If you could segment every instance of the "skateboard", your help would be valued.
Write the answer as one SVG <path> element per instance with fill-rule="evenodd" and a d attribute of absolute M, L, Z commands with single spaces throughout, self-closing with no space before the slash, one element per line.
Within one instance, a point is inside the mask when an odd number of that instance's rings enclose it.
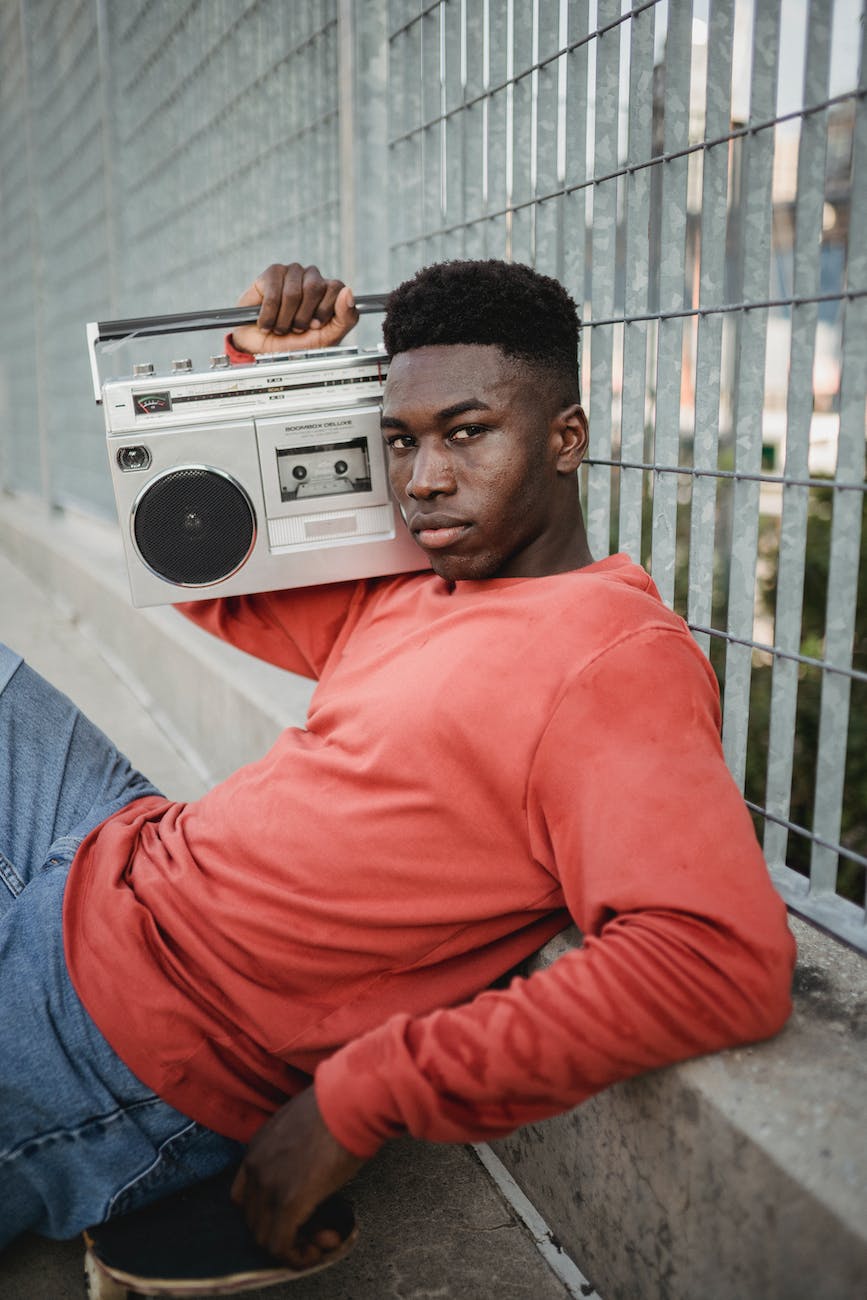
<path fill-rule="evenodd" d="M 85 1231 L 85 1273 L 89 1300 L 122 1300 L 131 1295 L 182 1297 L 231 1295 L 304 1277 L 337 1263 L 352 1249 L 358 1234 L 352 1205 L 341 1196 L 330 1196 L 309 1220 L 310 1229 L 335 1228 L 342 1243 L 316 1264 L 301 1269 L 270 1255 L 257 1245 L 229 1194 L 234 1174 L 233 1169 L 129 1214 L 117 1217 Z"/>

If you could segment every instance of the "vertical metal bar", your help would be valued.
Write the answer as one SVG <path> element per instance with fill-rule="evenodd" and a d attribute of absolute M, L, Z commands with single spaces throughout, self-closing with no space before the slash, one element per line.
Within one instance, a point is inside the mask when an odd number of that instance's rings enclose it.
<path fill-rule="evenodd" d="M 568 11 L 567 44 L 582 42 L 571 49 L 566 61 L 564 127 L 565 131 L 564 183 L 567 188 L 583 184 L 587 176 L 587 113 L 589 101 L 588 62 L 589 0 L 570 0 Z M 580 188 L 571 190 L 564 203 L 564 235 L 563 280 L 584 315 L 587 245 L 587 190 Z M 588 331 L 584 332 L 583 367 L 586 372 L 589 349 Z"/>
<path fill-rule="evenodd" d="M 45 351 L 44 284 L 45 277 L 44 250 L 40 227 L 41 198 L 38 172 L 41 154 L 34 138 L 34 117 L 31 99 L 31 76 L 32 58 L 28 9 L 28 0 L 20 0 L 20 17 L 25 107 L 25 146 L 27 157 L 27 182 L 30 198 L 31 257 L 33 270 L 35 397 L 36 431 L 39 450 L 39 490 L 46 501 L 53 504 L 53 496 L 47 414 L 45 402 L 47 371 Z"/>
<path fill-rule="evenodd" d="M 423 229 L 423 143 L 420 129 L 423 121 L 422 92 L 422 24 L 418 21 L 411 23 L 403 33 L 392 37 L 388 65 L 389 75 L 399 68 L 403 87 L 403 97 L 396 102 L 401 114 L 393 120 L 392 136 L 413 132 L 396 146 L 390 159 L 389 183 L 394 185 L 401 201 L 393 205 L 397 210 L 392 236 L 399 249 L 393 259 L 385 282 L 394 284 L 410 273 L 417 264 L 419 242 Z M 392 33 L 410 19 L 409 6 L 404 3 L 396 6 L 392 23 Z"/>
<path fill-rule="evenodd" d="M 408 237 L 411 179 L 406 162 L 406 141 L 400 142 L 396 138 L 409 129 L 408 94 L 411 77 L 410 60 L 402 56 L 404 47 L 398 45 L 397 29 L 401 7 L 397 0 L 386 0 L 386 71 L 388 92 L 387 129 L 386 184 L 400 185 L 401 200 L 396 206 L 397 210 L 391 214 L 389 225 L 389 284 L 393 281 L 399 256 L 398 249 L 402 249 Z"/>
<path fill-rule="evenodd" d="M 308 7 L 307 20 L 307 55 L 304 61 L 305 71 L 305 100 L 309 126 L 304 135 L 308 174 L 314 178 L 315 192 L 323 196 L 328 194 L 326 165 L 328 156 L 327 141 L 327 125 L 324 120 L 331 89 L 322 66 L 326 41 L 320 30 L 322 5 Z M 315 222 L 305 213 L 306 240 L 313 262 L 321 261 L 325 237 L 331 221 L 331 205 L 326 205 Z M 359 181 L 363 176 L 363 166 L 359 171 Z M 337 239 L 341 222 L 337 222 Z"/>
<path fill-rule="evenodd" d="M 560 0 L 539 0 L 538 15 L 538 61 L 543 64 L 538 74 L 536 129 L 536 162 L 535 193 L 537 197 L 555 192 L 558 185 L 558 148 L 560 59 L 554 57 L 559 49 L 560 27 Z M 538 270 L 559 279 L 563 271 L 562 240 L 562 199 L 550 199 L 539 204 L 536 210 L 534 264 Z"/>
<path fill-rule="evenodd" d="M 460 108 L 463 100 L 462 71 L 463 10 L 458 0 L 454 0 L 443 7 L 443 109 L 447 115 L 443 131 L 444 177 L 444 223 L 448 230 L 458 227 L 456 231 L 447 235 L 450 255 L 465 256 L 464 235 L 465 210 L 464 139 L 466 111 Z"/>
<path fill-rule="evenodd" d="M 38 297 L 35 264 L 38 248 L 31 138 L 29 73 L 24 25 L 25 17 L 23 3 L 2 10 L 3 28 L 0 43 L 0 103 L 5 127 L 0 143 L 0 167 L 3 179 L 0 189 L 0 220 L 4 234 L 2 248 L 4 310 L 0 330 L 0 485 L 15 490 L 40 492 L 37 394 L 35 368 Z"/>
<path fill-rule="evenodd" d="M 364 4 L 356 0 L 346 20 L 351 48 L 351 124 L 354 159 L 353 190 L 353 226 L 349 233 L 354 242 L 352 283 L 362 292 L 376 291 L 386 282 L 388 273 L 389 205 L 382 203 L 381 169 L 387 130 L 387 40 L 385 6 Z M 346 107 L 341 99 L 339 106 L 343 130 L 342 115 Z M 318 90 L 332 93 L 328 82 Z M 324 117 L 327 100 L 322 103 L 320 115 Z"/>
<path fill-rule="evenodd" d="M 333 250 L 340 247 L 342 226 L 339 197 L 340 189 L 340 168 L 334 166 L 335 153 L 339 154 L 340 104 L 335 84 L 339 79 L 337 60 L 338 28 L 329 29 L 326 22 L 330 5 L 317 14 L 317 32 L 313 45 L 314 57 L 311 61 L 311 73 L 316 84 L 314 101 L 316 126 L 313 143 L 317 157 L 320 194 L 328 200 L 319 221 L 312 222 L 317 263 L 321 266 L 340 264 Z M 332 0 L 335 22 L 337 18 L 336 0 Z M 361 171 L 362 191 L 365 176 Z"/>
<path fill-rule="evenodd" d="M 426 237 L 422 246 L 424 263 L 440 260 L 442 253 L 441 235 L 429 233 L 439 231 L 442 221 L 442 123 L 440 119 L 442 108 L 442 90 L 440 48 L 442 3 L 427 11 L 421 20 L 422 90 L 422 119 L 424 124 L 422 143 L 423 231 Z"/>
<path fill-rule="evenodd" d="M 118 210 L 115 191 L 115 158 L 117 150 L 114 83 L 111 44 L 110 12 L 106 0 L 96 0 L 96 17 L 98 48 L 99 81 L 103 147 L 103 182 L 106 219 L 106 264 L 109 293 L 109 301 L 106 305 L 113 313 L 118 310 Z"/>
<path fill-rule="evenodd" d="M 800 124 L 793 260 L 793 296 L 810 297 L 820 292 L 820 260 L 818 252 L 822 229 L 827 135 L 827 111 L 802 117 Z M 775 606 L 774 645 L 794 654 L 800 650 L 809 493 L 807 489 L 791 482 L 783 491 Z M 792 307 L 785 452 L 785 478 L 802 480 L 809 475 L 809 447 L 813 408 L 813 368 L 818 307 L 815 302 Z M 798 689 L 798 664 L 794 661 L 776 657 L 773 666 L 765 806 L 770 813 L 785 820 L 789 818 Z M 812 0 L 807 31 L 803 104 L 819 104 L 827 98 L 830 66 L 831 16 L 824 4 Z M 785 865 L 788 836 L 786 828 L 767 819 L 764 834 L 764 850 L 770 867 Z"/>
<path fill-rule="evenodd" d="M 864 415 L 867 392 L 867 298 L 861 297 L 845 303 L 840 396 L 840 416 L 836 483 L 857 485 L 861 490 L 837 491 L 834 497 L 825 632 L 825 655 L 830 664 L 851 665 L 856 608 L 865 471 L 865 440 Z M 813 827 L 816 836 L 839 844 L 844 789 L 851 680 L 843 674 L 825 672 L 822 684 L 815 802 Z M 863 291 L 867 285 L 867 228 L 864 221 L 867 204 L 867 100 L 857 100 L 853 145 L 852 183 L 849 238 L 848 286 Z M 811 862 L 811 894 L 835 891 L 838 855 L 814 841 Z M 867 76 L 867 23 L 863 22 L 860 66 L 861 86 Z"/>
<path fill-rule="evenodd" d="M 464 251 L 467 257 L 480 259 L 484 254 L 484 224 L 478 219 L 483 215 L 485 164 L 485 130 L 488 107 L 486 99 L 482 99 L 464 109 L 463 166 L 465 214 L 470 224 L 465 233 Z M 465 9 L 466 74 L 463 99 L 467 103 L 482 95 L 484 90 L 484 5 L 477 0 L 470 0 Z"/>
<path fill-rule="evenodd" d="M 596 69 L 594 175 L 603 177 L 615 171 L 617 162 L 617 123 L 619 111 L 619 78 L 621 27 L 616 25 L 601 32 L 596 41 Z M 614 302 L 617 211 L 617 180 L 603 180 L 594 184 L 592 235 L 592 315 L 594 320 L 609 319 L 614 313 Z M 611 459 L 612 450 L 612 415 L 611 406 L 613 327 L 609 325 L 593 325 L 589 410 L 590 435 L 589 458 Z M 587 476 L 587 532 L 590 549 L 596 558 L 608 556 L 610 549 L 611 503 L 611 471 L 609 466 L 590 464 Z M 620 13 L 620 0 L 599 0 L 597 24 L 600 29 L 616 21 Z"/>
<path fill-rule="evenodd" d="M 356 284 L 356 224 L 355 115 L 354 0 L 338 0 L 338 35 L 337 39 L 338 57 L 338 145 L 340 165 L 339 190 L 340 224 L 340 275 L 351 286 Z"/>
<path fill-rule="evenodd" d="M 406 275 L 423 260 L 421 255 L 425 210 L 425 148 L 423 131 L 424 115 L 424 96 L 423 23 L 419 21 L 413 24 L 407 37 L 411 54 L 409 100 L 412 112 L 407 124 L 417 128 L 410 145 L 413 155 L 413 169 L 414 189 L 412 195 L 412 244 L 404 254 L 406 260 L 400 275 Z"/>
<path fill-rule="evenodd" d="M 336 85 L 338 78 L 338 32 L 336 3 L 333 22 L 324 23 L 320 34 L 319 88 L 321 127 L 319 151 L 322 163 L 323 195 L 327 197 L 327 220 L 317 224 L 320 238 L 319 266 L 340 265 L 340 243 L 342 235 L 340 204 L 340 103 Z M 362 179 L 358 219 L 360 241 L 367 246 L 371 224 L 371 208 L 375 211 L 376 232 L 375 255 L 377 265 L 368 267 L 372 279 L 387 270 L 389 237 L 388 212 L 383 225 L 378 189 L 370 172 L 370 154 L 361 159 L 365 170 Z M 382 156 L 387 128 L 387 105 L 385 81 L 385 36 L 383 15 L 378 36 L 378 59 L 374 58 L 374 68 L 381 81 L 378 86 L 367 69 L 366 34 L 361 34 L 356 66 L 362 69 L 360 80 L 371 81 L 371 94 L 378 92 L 378 100 L 369 104 L 369 112 L 377 115 L 374 121 L 367 120 L 365 135 L 378 137 L 374 155 L 377 164 Z"/>
<path fill-rule="evenodd" d="M 747 136 L 744 141 L 743 238 L 743 302 L 764 301 L 768 295 L 771 237 L 773 135 L 768 129 Z M 738 360 L 735 399 L 735 468 L 743 474 L 758 474 L 761 465 L 767 321 L 767 309 L 747 309 L 739 323 Z M 729 590 L 728 631 L 735 637 L 752 640 L 758 536 L 759 484 L 738 478 L 733 489 L 733 527 Z M 723 739 L 728 764 L 739 786 L 744 783 L 751 670 L 750 647 L 728 642 L 726 656 Z M 776 97 L 780 15 L 776 0 L 755 0 L 750 115 L 752 123 L 767 121 L 773 116 Z"/>
<path fill-rule="evenodd" d="M 655 10 L 650 9 L 632 16 L 630 38 L 628 165 L 632 167 L 652 156 L 652 114 L 646 109 L 653 96 L 653 67 Z M 648 308 L 649 272 L 650 168 L 641 167 L 628 173 L 626 181 L 625 317 L 646 315 Z M 624 333 L 621 432 L 621 459 L 638 463 L 644 460 L 647 376 L 647 321 L 626 322 Z M 618 546 L 637 562 L 641 561 L 641 535 L 644 470 L 623 468 L 620 473 L 619 533 Z"/>
<path fill-rule="evenodd" d="M 389 240 L 393 265 L 395 248 L 402 247 L 408 237 L 411 178 L 406 162 L 408 140 L 400 141 L 396 138 L 409 129 L 408 92 L 411 76 L 409 59 L 403 57 L 404 47 L 398 48 L 396 15 L 400 7 L 393 0 L 387 0 L 387 134 L 387 181 L 400 186 L 401 200 L 390 215 L 389 226 Z"/>
<path fill-rule="evenodd" d="M 303 5 L 293 5 L 287 12 L 287 23 L 292 55 L 288 70 L 287 89 L 289 97 L 286 120 L 296 130 L 304 120 L 306 113 L 305 80 L 305 64 L 301 56 L 302 34 L 302 26 L 304 15 Z M 290 152 L 287 160 L 303 171 L 303 139 L 299 139 L 290 127 Z M 299 244 L 302 248 L 302 232 L 299 228 L 298 235 Z M 354 213 L 350 218 L 354 223 Z M 352 227 L 347 222 L 347 230 Z"/>
<path fill-rule="evenodd" d="M 508 221 L 498 214 L 505 210 L 509 202 L 508 181 L 508 133 L 510 89 L 505 85 L 510 61 L 507 7 L 503 0 L 488 0 L 489 44 L 489 82 L 491 87 L 503 87 L 490 96 L 488 115 L 487 155 L 487 194 L 486 211 L 492 215 L 491 220 L 485 223 L 485 256 L 504 257 L 508 250 Z"/>
<path fill-rule="evenodd" d="M 662 185 L 659 309 L 664 312 L 680 310 L 684 306 L 688 159 L 680 156 L 664 164 Z M 664 142 L 666 154 L 686 148 L 689 132 L 690 60 L 692 32 L 692 3 L 683 2 L 669 7 L 665 57 Z M 657 464 L 674 465 L 679 460 L 683 323 L 681 319 L 664 319 L 659 322 L 657 366 L 654 459 Z M 654 477 L 652 535 L 652 574 L 664 602 L 673 603 L 677 539 L 678 476 L 657 472 Z"/>
<path fill-rule="evenodd" d="M 510 204 L 527 204 L 512 214 L 512 226 L 511 258 L 516 262 L 533 263 L 535 208 L 529 202 L 533 193 L 533 133 L 535 109 L 536 74 L 526 71 L 533 65 L 535 5 L 532 0 L 513 0 L 512 161 L 512 178 Z"/>
<path fill-rule="evenodd" d="M 703 626 L 711 626 L 713 613 L 714 551 L 717 479 L 701 475 L 700 470 L 716 470 L 718 458 L 723 317 L 712 310 L 724 303 L 729 143 L 725 142 L 706 149 L 703 155 L 699 303 L 709 313 L 699 318 L 697 335 L 695 417 L 693 464 L 699 472 L 694 481 L 691 501 L 688 591 L 688 621 Z M 731 116 L 732 47 L 734 24 L 734 0 L 715 0 L 710 10 L 707 43 L 705 140 L 719 140 L 728 132 Z M 696 633 L 696 639 L 706 653 L 709 648 L 709 635 Z"/>
<path fill-rule="evenodd" d="M 133 223 L 135 208 L 129 201 L 129 185 L 130 151 L 128 143 L 128 120 L 131 110 L 128 85 L 130 56 L 127 35 L 129 15 L 117 14 L 113 8 L 112 55 L 115 117 L 114 124 L 115 146 L 114 189 L 118 212 L 118 225 L 122 246 L 134 246 L 135 238 Z M 117 268 L 117 280 L 118 305 L 125 301 L 132 303 L 134 299 L 127 292 L 130 275 L 128 258 L 120 258 Z M 135 301 L 136 311 L 142 307 L 140 301 Z"/>
<path fill-rule="evenodd" d="M 101 95 L 97 7 L 92 4 L 57 8 L 48 18 L 58 56 L 73 53 L 74 75 L 57 83 L 52 94 L 45 77 L 40 78 L 50 100 L 40 113 L 43 210 L 53 232 L 44 249 L 47 282 L 54 286 L 51 311 L 45 318 L 45 354 L 51 393 L 64 392 L 65 402 L 46 401 L 47 443 L 51 460 L 52 494 L 57 504 L 71 501 L 97 508 L 107 506 L 110 493 L 104 472 L 104 449 L 86 403 L 88 390 L 68 343 L 70 326 L 84 317 L 89 304 L 97 297 L 106 300 L 111 288 L 109 276 L 105 174 L 104 106 Z M 70 257 L 70 232 L 75 232 L 75 257 Z M 84 186 L 75 178 L 88 178 Z"/>

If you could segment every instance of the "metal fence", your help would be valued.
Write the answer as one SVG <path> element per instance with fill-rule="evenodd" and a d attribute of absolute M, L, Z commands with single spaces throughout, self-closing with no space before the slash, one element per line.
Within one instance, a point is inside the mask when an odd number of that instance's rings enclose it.
<path fill-rule="evenodd" d="M 86 319 L 226 304 L 267 261 L 291 255 L 335 269 L 362 291 L 378 291 L 434 259 L 494 255 L 530 263 L 566 283 L 585 317 L 582 370 L 592 443 L 582 485 L 593 552 L 622 549 L 648 565 L 665 599 L 685 614 L 723 682 L 725 755 L 754 813 L 775 882 L 792 907 L 864 948 L 867 855 L 867 530 L 864 526 L 867 363 L 867 69 L 864 0 L 232 0 L 150 0 L 122 6 L 99 0 L 0 0 L 0 283 L 6 308 L 0 327 L 0 457 L 8 486 L 109 510 L 98 421 L 89 405 L 80 327 Z"/>
<path fill-rule="evenodd" d="M 391 235 L 397 274 L 445 256 L 503 256 L 529 262 L 566 282 L 585 314 L 583 371 L 592 432 L 584 489 L 591 545 L 597 555 L 619 547 L 648 565 L 665 599 L 684 612 L 724 683 L 726 757 L 758 819 L 773 877 L 791 905 L 863 946 L 867 841 L 867 556 L 863 562 L 867 255 L 863 16 L 855 4 L 661 0 L 628 6 L 619 0 L 425 4 L 397 0 L 390 6 L 391 174 L 401 178 Z"/>

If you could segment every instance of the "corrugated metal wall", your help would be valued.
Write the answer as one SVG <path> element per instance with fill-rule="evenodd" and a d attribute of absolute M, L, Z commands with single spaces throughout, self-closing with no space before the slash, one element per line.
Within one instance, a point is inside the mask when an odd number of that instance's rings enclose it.
<path fill-rule="evenodd" d="M 226 305 L 268 261 L 294 256 L 349 279 L 358 291 L 380 291 L 425 263 L 445 257 L 501 256 L 528 262 L 565 281 L 584 314 L 583 386 L 591 420 L 591 456 L 582 481 L 593 551 L 624 548 L 649 566 L 665 598 L 686 615 L 725 684 L 725 753 L 752 806 L 778 886 L 795 906 L 863 945 L 867 849 L 867 621 L 863 524 L 867 329 L 867 128 L 864 0 L 238 0 L 63 0 L 0 0 L 0 287 L 0 467 L 7 486 L 110 511 L 100 421 L 90 399 L 82 329 L 85 320 Z"/>
<path fill-rule="evenodd" d="M 148 0 L 138 5 L 96 0 L 16 0 L 0 4 L 0 222 L 5 233 L 0 268 L 4 299 L 0 400 L 4 479 L 13 486 L 44 492 L 54 500 L 111 511 L 99 415 L 93 406 L 81 343 L 85 321 L 229 304 L 267 262 L 290 256 L 337 267 L 340 257 L 339 111 L 336 0 L 286 4 L 279 0 Z"/>

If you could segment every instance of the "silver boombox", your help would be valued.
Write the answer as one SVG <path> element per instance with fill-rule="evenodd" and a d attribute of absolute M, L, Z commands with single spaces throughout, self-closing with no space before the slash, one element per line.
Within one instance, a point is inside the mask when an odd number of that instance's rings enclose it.
<path fill-rule="evenodd" d="M 211 357 L 209 369 L 195 370 L 190 360 L 175 361 L 165 374 L 148 363 L 135 365 L 132 377 L 100 380 L 96 345 L 107 341 L 229 326 L 256 320 L 257 309 L 234 308 L 200 313 L 92 323 L 87 326 L 95 399 L 103 405 L 109 462 L 133 603 L 142 606 L 304 586 L 427 568 L 427 561 L 409 535 L 389 493 L 379 411 L 388 358 L 382 350 L 341 347 L 260 358 L 248 365 L 230 366 L 227 356 Z M 383 297 L 358 298 L 359 311 L 382 310 Z"/>

